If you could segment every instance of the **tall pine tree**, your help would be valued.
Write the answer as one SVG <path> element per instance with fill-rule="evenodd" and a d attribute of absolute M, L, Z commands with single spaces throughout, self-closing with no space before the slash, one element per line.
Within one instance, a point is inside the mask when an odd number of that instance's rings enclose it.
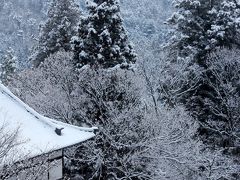
<path fill-rule="evenodd" d="M 120 8 L 118 0 L 95 0 L 91 1 L 87 1 L 87 8 L 89 11 L 89 15 L 86 17 L 81 19 L 78 30 L 78 35 L 72 38 L 75 55 L 76 64 L 81 67 L 87 64 L 91 65 L 100 66 L 104 68 L 113 67 L 119 64 L 123 66 L 128 66 L 135 62 L 136 55 L 135 54 L 132 47 L 129 42 L 126 32 L 123 26 L 123 21 L 120 14 Z"/>
<path fill-rule="evenodd" d="M 80 14 L 78 5 L 73 1 L 75 0 L 53 0 L 49 9 L 48 14 L 48 18 L 44 25 L 43 24 L 40 28 L 40 33 L 38 43 L 34 50 L 34 52 L 31 56 L 30 59 L 33 63 L 35 66 L 39 66 L 40 63 L 51 54 L 52 54 L 62 49 L 66 51 L 70 51 L 71 49 L 70 41 L 72 36 L 76 34 L 75 29 L 76 26 L 79 19 Z"/>
<path fill-rule="evenodd" d="M 220 70 L 216 69 L 212 70 L 209 54 L 217 50 L 222 47 L 230 48 L 230 49 L 234 47 L 238 49 L 240 48 L 239 40 L 240 34 L 240 6 L 239 1 L 233 0 L 176 0 L 175 3 L 178 11 L 173 15 L 169 22 L 175 26 L 178 34 L 175 44 L 178 51 L 178 59 L 189 64 L 184 73 L 186 74 L 190 74 L 181 87 L 181 92 L 177 92 L 179 97 L 179 101 L 185 104 L 192 114 L 197 117 L 202 126 L 200 129 L 200 133 L 212 138 L 211 142 L 217 143 L 224 146 L 228 146 L 233 145 L 233 136 L 232 127 L 228 125 L 237 120 L 230 117 L 229 112 L 230 107 L 224 107 L 222 105 L 227 98 L 227 92 L 216 89 L 221 82 L 216 72 Z M 221 112 L 216 112 L 215 107 L 219 107 L 222 106 Z M 220 86 L 227 86 L 229 82 L 225 82 Z M 215 140 L 220 136 L 220 142 Z M 224 131 L 224 135 L 220 133 Z M 235 76 L 231 78 L 234 80 Z"/>
<path fill-rule="evenodd" d="M 4 56 L 2 60 L 2 63 L 0 63 L 0 83 L 1 81 L 4 85 L 8 85 L 9 81 L 10 82 L 13 75 L 16 71 L 16 64 L 17 58 L 14 54 L 14 52 L 12 48 L 9 48 Z"/>
<path fill-rule="evenodd" d="M 240 24 L 240 3 L 235 0 L 175 0 L 175 6 L 178 10 L 169 20 L 170 24 L 175 25 L 176 29 L 180 36 L 178 40 L 177 39 L 177 44 L 181 57 L 185 57 L 190 55 L 194 55 L 196 60 L 199 65 L 206 66 L 204 60 L 209 52 L 216 50 L 216 47 L 231 47 L 235 45 L 240 48 L 240 43 L 238 39 L 237 41 L 237 36 L 239 36 Z"/>

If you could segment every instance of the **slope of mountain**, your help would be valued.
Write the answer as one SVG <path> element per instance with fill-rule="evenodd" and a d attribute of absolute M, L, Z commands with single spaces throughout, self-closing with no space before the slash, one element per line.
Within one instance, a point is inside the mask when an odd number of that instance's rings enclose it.
<path fill-rule="evenodd" d="M 13 49 L 15 54 L 18 58 L 18 65 L 21 67 L 28 65 L 28 57 L 37 39 L 39 26 L 46 18 L 47 9 L 51 0 L 0 0 L 0 57 L 4 55 L 9 47 Z M 160 42 L 164 42 L 165 35 L 168 29 L 164 25 L 163 23 L 168 16 L 171 11 L 170 4 L 168 0 L 158 1 L 160 0 L 154 0 L 150 4 L 148 0 L 121 0 L 121 8 L 123 15 L 125 24 L 131 38 L 134 41 L 132 42 L 137 44 L 138 39 L 143 36 L 147 38 L 152 38 L 157 36 Z M 78 0 L 80 6 L 84 11 L 84 0 Z"/>

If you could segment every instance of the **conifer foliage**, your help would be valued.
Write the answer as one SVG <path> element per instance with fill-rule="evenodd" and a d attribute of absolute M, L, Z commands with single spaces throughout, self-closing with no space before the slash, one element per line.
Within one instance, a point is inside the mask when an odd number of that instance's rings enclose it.
<path fill-rule="evenodd" d="M 122 19 L 120 13 L 119 0 L 91 0 L 87 2 L 87 8 L 89 11 L 89 15 L 86 17 L 81 19 L 78 30 L 78 35 L 72 38 L 72 40 L 75 53 L 76 64 L 80 67 L 87 64 L 91 65 L 98 65 L 104 67 L 104 68 L 113 67 L 118 64 L 126 66 L 135 62 L 136 55 L 135 54 L 132 47 L 129 42 L 125 29 L 124 30 Z"/>
<path fill-rule="evenodd" d="M 176 59 L 181 60 L 184 64 L 188 63 L 187 67 L 182 74 L 188 74 L 192 75 L 185 79 L 178 96 L 180 102 L 185 104 L 189 111 L 196 117 L 197 117 L 201 125 L 200 134 L 210 137 L 210 142 L 224 147 L 229 146 L 234 146 L 235 139 L 232 125 L 239 121 L 231 115 L 233 101 L 232 102 L 231 96 L 239 97 L 235 90 L 229 91 L 222 87 L 230 87 L 234 84 L 232 89 L 236 88 L 235 76 L 238 77 L 236 74 L 232 75 L 234 73 L 229 74 L 228 67 L 231 67 L 233 62 L 238 62 L 238 58 L 234 57 L 229 64 L 226 63 L 223 56 L 218 48 L 236 49 L 235 50 L 240 48 L 239 40 L 240 34 L 240 6 L 239 1 L 233 0 L 175 0 L 177 11 L 172 17 L 169 22 L 176 26 L 178 37 L 176 44 L 178 53 Z M 213 52 L 217 52 L 216 58 L 208 58 Z M 211 65 L 215 63 L 213 59 L 218 59 L 218 65 Z M 230 77 L 229 79 L 223 79 L 226 75 Z M 228 58 L 232 57 L 228 53 Z M 231 91 L 234 95 L 230 95 Z M 225 50 L 224 52 L 230 52 Z M 225 69 L 221 67 L 226 67 Z"/>
<path fill-rule="evenodd" d="M 14 52 L 12 48 L 9 48 L 4 56 L 2 60 L 2 63 L 0 63 L 0 80 L 3 84 L 8 85 L 8 84 L 16 70 L 16 64 L 17 58 L 14 54 Z"/>
<path fill-rule="evenodd" d="M 75 27 L 79 18 L 80 14 L 78 5 L 73 1 L 75 0 L 53 0 L 48 12 L 48 18 L 46 22 L 40 29 L 40 33 L 38 43 L 35 50 L 30 59 L 32 60 L 35 66 L 39 66 L 40 63 L 51 54 L 52 54 L 62 49 L 66 51 L 70 51 L 71 49 L 70 41 L 72 36 L 75 34 Z"/>
<path fill-rule="evenodd" d="M 231 47 L 234 45 L 240 46 L 239 42 L 237 39 L 237 35 L 239 35 L 240 23 L 240 5 L 238 1 L 232 0 L 175 0 L 175 4 L 178 11 L 175 13 L 173 15 L 169 22 L 175 25 L 177 30 L 180 34 L 180 40 L 178 40 L 178 46 L 181 51 L 181 56 L 188 56 L 194 53 L 200 65 L 205 66 L 203 60 L 209 52 L 215 49 L 220 46 L 224 46 Z"/>

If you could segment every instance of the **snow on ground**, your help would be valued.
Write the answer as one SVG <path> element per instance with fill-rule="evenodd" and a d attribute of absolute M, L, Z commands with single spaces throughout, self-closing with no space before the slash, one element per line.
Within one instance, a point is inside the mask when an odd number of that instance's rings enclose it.
<path fill-rule="evenodd" d="M 0 132 L 1 133 L 10 133 L 17 129 L 19 129 L 18 141 L 24 142 L 18 145 L 9 152 L 9 158 L 13 159 L 13 154 L 16 160 L 18 160 L 25 155 L 29 157 L 33 157 L 38 155 L 56 150 L 73 145 L 94 137 L 94 128 L 82 128 L 70 125 L 47 118 L 39 114 L 25 104 L 18 98 L 11 93 L 7 88 L 0 84 L 0 127 L 5 126 L 4 132 Z M 56 128 L 64 128 L 60 137 L 55 131 Z M 7 159 L 8 155 L 4 158 Z"/>

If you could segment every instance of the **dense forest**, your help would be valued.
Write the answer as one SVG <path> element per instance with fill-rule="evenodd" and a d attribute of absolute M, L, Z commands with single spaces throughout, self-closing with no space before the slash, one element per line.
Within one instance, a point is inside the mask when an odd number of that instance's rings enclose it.
<path fill-rule="evenodd" d="M 66 149 L 64 174 L 65 179 L 90 180 L 190 180 L 194 179 L 205 180 L 240 180 L 240 0 L 234 0 L 133 0 L 7 0 L 0 0 L 0 80 L 25 102 L 45 116 L 67 123 L 79 126 L 99 128 L 95 138 L 80 145 Z"/>

